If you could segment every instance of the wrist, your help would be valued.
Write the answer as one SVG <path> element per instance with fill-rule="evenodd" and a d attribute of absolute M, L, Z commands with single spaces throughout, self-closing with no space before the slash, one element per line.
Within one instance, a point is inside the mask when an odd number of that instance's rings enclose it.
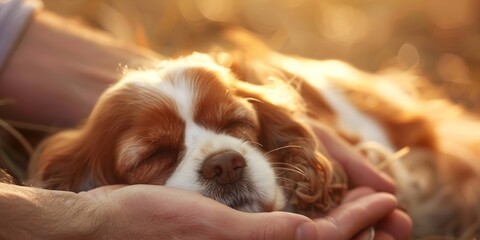
<path fill-rule="evenodd" d="M 92 239 L 96 234 L 98 228 L 103 221 L 101 221 L 102 217 L 101 212 L 97 210 L 97 204 L 80 194 L 69 192 L 47 190 L 27 187 L 23 187 L 7 184 L 0 183 L 0 211 L 2 214 L 0 221 L 0 239 Z"/>

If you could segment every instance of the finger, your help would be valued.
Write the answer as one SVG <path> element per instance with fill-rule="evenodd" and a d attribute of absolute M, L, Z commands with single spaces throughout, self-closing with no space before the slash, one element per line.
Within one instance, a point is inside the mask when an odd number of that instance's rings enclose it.
<path fill-rule="evenodd" d="M 374 240 L 376 235 L 375 229 L 372 227 L 367 227 L 367 228 L 363 230 L 359 233 L 355 235 L 352 239 L 355 240 Z"/>
<path fill-rule="evenodd" d="M 337 137 L 333 131 L 325 127 L 315 126 L 314 131 L 331 156 L 342 165 L 350 179 L 352 186 L 367 186 L 371 187 L 377 191 L 381 191 L 385 192 L 394 193 L 396 188 L 393 180 L 385 174 L 376 169 L 355 150 L 344 141 Z"/>
<path fill-rule="evenodd" d="M 410 239 L 412 234 L 412 230 L 413 224 L 411 218 L 404 212 L 396 208 L 393 212 L 376 224 L 376 229 L 382 231 L 383 233 L 388 234 L 390 238 L 399 239 Z M 359 187 L 349 191 L 346 195 L 342 202 L 347 203 L 368 195 L 373 194 L 374 190 L 370 188 L 366 187 Z M 361 235 L 356 236 L 356 239 L 369 239 L 364 237 L 368 232 L 366 228 Z M 382 237 L 378 239 L 383 239 Z"/>
<path fill-rule="evenodd" d="M 411 218 L 404 212 L 398 209 L 396 209 L 383 220 L 376 224 L 376 228 L 392 236 L 396 239 L 411 239 L 412 235 L 412 231 L 413 225 Z"/>
<path fill-rule="evenodd" d="M 267 239 L 277 239 L 281 240 L 286 239 L 295 239 L 299 240 L 304 239 L 318 239 L 318 229 L 316 224 L 311 220 L 306 217 L 299 215 L 290 213 L 282 212 L 258 213 L 248 213 L 238 212 L 237 216 L 232 216 L 228 218 L 224 219 L 224 221 L 234 223 L 228 230 L 228 233 L 231 237 L 231 231 L 236 231 L 238 239 L 250 239 L 254 240 Z"/>
<path fill-rule="evenodd" d="M 358 187 L 348 191 L 342 201 L 342 203 L 347 203 L 355 200 L 368 195 L 375 193 L 375 192 L 372 188 L 368 187 Z"/>
<path fill-rule="evenodd" d="M 382 231 L 376 230 L 375 231 L 375 235 L 374 239 L 377 240 L 395 240 L 398 239 L 392 236 L 388 233 Z"/>
<path fill-rule="evenodd" d="M 374 229 L 376 228 L 370 227 L 369 227 L 353 237 L 352 239 L 355 240 L 395 240 L 396 238 L 392 236 L 388 233 L 381 231 Z"/>
<path fill-rule="evenodd" d="M 368 227 L 372 226 L 377 222 L 384 218 L 396 208 L 397 202 L 395 196 L 385 193 L 376 193 L 363 197 L 362 197 L 354 201 L 343 204 L 329 213 L 326 217 L 317 219 L 315 221 L 320 230 L 321 228 L 322 230 L 320 235 L 326 239 L 349 239 L 359 232 Z"/>

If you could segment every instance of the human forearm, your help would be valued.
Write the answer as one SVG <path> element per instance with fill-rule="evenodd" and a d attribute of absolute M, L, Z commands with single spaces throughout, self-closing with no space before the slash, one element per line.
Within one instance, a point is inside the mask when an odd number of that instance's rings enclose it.
<path fill-rule="evenodd" d="M 74 125 L 87 116 L 100 94 L 112 83 L 118 80 L 122 74 L 124 66 L 142 66 L 147 65 L 159 57 L 153 52 L 126 44 L 104 33 L 86 27 L 74 21 L 57 16 L 47 12 L 39 12 L 34 17 L 32 22 L 25 32 L 15 51 L 14 50 L 0 77 L 0 99 L 9 98 L 14 100 L 15 104 L 8 106 L 2 106 L 0 110 L 0 117 L 33 123 L 57 126 L 70 126 Z"/>
<path fill-rule="evenodd" d="M 0 183 L 0 225 L 0 239 L 90 239 L 94 238 L 97 228 L 102 221 L 100 211 L 97 210 L 96 204 L 92 204 L 88 199 L 78 194 L 68 192 L 44 190 L 35 188 L 23 187 L 8 184 Z"/>

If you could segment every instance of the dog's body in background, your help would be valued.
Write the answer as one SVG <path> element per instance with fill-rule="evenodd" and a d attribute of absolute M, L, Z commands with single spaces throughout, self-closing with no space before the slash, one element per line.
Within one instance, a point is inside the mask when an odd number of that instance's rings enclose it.
<path fill-rule="evenodd" d="M 398 182 L 398 194 L 402 205 L 414 220 L 415 236 L 478 236 L 480 191 L 476 187 L 480 182 L 480 122 L 446 100 L 432 100 L 412 75 L 407 73 L 367 74 L 339 61 L 319 61 L 289 57 L 271 51 L 261 43 L 239 31 L 226 34 L 235 47 L 163 62 L 153 69 L 128 71 L 120 82 L 107 90 L 83 126 L 56 134 L 46 141 L 30 168 L 32 183 L 41 187 L 74 191 L 87 190 L 101 185 L 121 183 L 131 184 L 142 183 L 167 185 L 196 191 L 239 210 L 252 211 L 290 210 L 308 215 L 315 211 L 326 211 L 339 202 L 347 183 L 341 168 L 326 158 L 312 131 L 318 123 L 330 127 Z"/>

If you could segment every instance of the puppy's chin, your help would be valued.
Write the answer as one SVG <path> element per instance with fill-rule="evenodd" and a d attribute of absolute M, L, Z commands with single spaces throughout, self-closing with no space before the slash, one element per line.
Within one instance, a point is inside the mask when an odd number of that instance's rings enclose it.
<path fill-rule="evenodd" d="M 234 209 L 245 212 L 268 212 L 273 211 L 272 205 L 267 203 L 268 204 L 264 204 L 259 202 L 260 203 L 250 204 L 248 203 L 243 205 L 237 206 L 230 206 Z"/>
<path fill-rule="evenodd" d="M 230 194 L 216 195 L 211 193 L 211 191 L 206 191 L 200 193 L 205 196 L 213 199 L 225 205 L 237 210 L 245 212 L 267 212 L 284 210 L 285 206 L 285 198 L 281 189 L 277 187 L 275 194 L 272 198 L 269 198 L 256 192 L 246 192 L 242 193 L 234 192 Z"/>

